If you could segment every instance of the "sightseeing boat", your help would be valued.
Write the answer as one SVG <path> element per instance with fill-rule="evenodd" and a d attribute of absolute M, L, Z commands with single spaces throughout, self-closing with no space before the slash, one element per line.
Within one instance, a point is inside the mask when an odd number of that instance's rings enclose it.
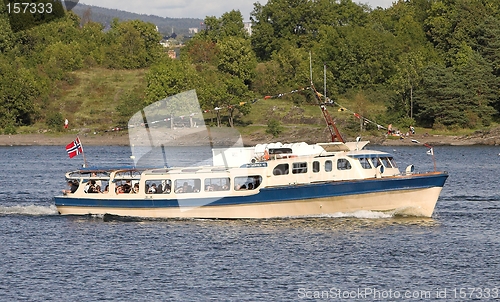
<path fill-rule="evenodd" d="M 360 211 L 378 211 L 396 214 L 431 217 L 448 173 L 435 171 L 416 173 L 412 164 L 401 172 L 390 153 L 365 149 L 367 141 L 344 142 L 325 106 L 321 107 L 332 136 L 332 142 L 315 144 L 299 143 L 282 144 L 276 143 L 244 147 L 238 136 L 225 148 L 213 143 L 216 139 L 209 138 L 211 160 L 191 165 L 167 165 L 168 145 L 179 145 L 179 134 L 199 143 L 205 138 L 214 136 L 214 130 L 207 136 L 199 134 L 205 129 L 202 118 L 196 122 L 191 119 L 186 128 L 179 129 L 173 122 L 174 115 L 195 116 L 195 114 L 185 115 L 187 109 L 201 113 L 195 91 L 190 91 L 161 101 L 147 107 L 133 116 L 129 122 L 129 135 L 134 165 L 120 168 L 83 168 L 66 173 L 66 178 L 71 188 L 55 198 L 55 205 L 60 214 L 67 215 L 107 214 L 125 216 L 164 218 L 208 218 L 219 219 L 298 217 L 319 216 Z M 75 146 L 68 146 L 68 152 L 75 152 Z M 224 142 L 227 146 L 227 132 Z"/>
<path fill-rule="evenodd" d="M 402 215 L 431 216 L 448 174 L 444 172 L 415 173 L 411 165 L 401 174 L 391 154 L 383 152 L 363 149 L 366 142 L 339 143 L 320 144 L 273 144 L 227 150 L 214 149 L 214 165 L 196 167 L 139 169 L 135 168 L 109 169 L 85 168 L 67 173 L 66 178 L 70 181 L 76 182 L 78 187 L 75 192 L 55 197 L 55 204 L 60 214 L 108 214 L 126 216 L 175 218 L 185 217 L 198 218 L 262 218 L 311 216 L 353 212 L 363 210 L 389 212 Z M 100 184 L 101 190 L 91 188 Z"/>

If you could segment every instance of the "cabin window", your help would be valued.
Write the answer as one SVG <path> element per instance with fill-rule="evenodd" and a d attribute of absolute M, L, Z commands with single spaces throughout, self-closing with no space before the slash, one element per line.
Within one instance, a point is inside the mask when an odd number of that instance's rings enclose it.
<path fill-rule="evenodd" d="M 130 179 L 126 180 L 120 179 L 122 180 L 115 180 L 115 191 L 117 194 L 130 193 L 131 193 L 133 189 L 135 184 L 139 184 L 138 183 L 137 181 L 134 182 L 131 180 Z"/>
<path fill-rule="evenodd" d="M 229 190 L 230 186 L 230 179 L 228 178 L 206 178 L 204 181 L 204 190 L 207 191 L 225 191 Z"/>
<path fill-rule="evenodd" d="M 200 192 L 201 186 L 201 180 L 199 179 L 179 179 L 175 180 L 175 193 L 196 193 Z"/>
<path fill-rule="evenodd" d="M 84 192 L 87 193 L 108 193 L 109 185 L 109 173 L 103 172 L 92 172 L 89 179 L 84 179 L 82 183 L 84 187 Z"/>
<path fill-rule="evenodd" d="M 347 170 L 351 169 L 351 165 L 349 161 L 346 159 L 338 159 L 337 162 L 337 169 L 340 170 Z"/>
<path fill-rule="evenodd" d="M 243 190 L 252 190 L 258 188 L 262 182 L 262 177 L 259 175 L 249 175 L 251 176 L 247 176 L 235 177 L 234 180 L 235 187 L 234 189 L 238 191 Z"/>
<path fill-rule="evenodd" d="M 101 180 L 91 179 L 84 184 L 84 192 L 87 193 L 103 193 L 106 186 L 109 188 L 108 183 L 108 181 L 104 180 L 106 181 Z"/>
<path fill-rule="evenodd" d="M 371 167 L 369 158 L 365 158 L 361 157 L 363 158 L 359 158 L 359 160 L 361 164 L 362 168 L 366 169 L 370 169 L 373 167 Z"/>
<path fill-rule="evenodd" d="M 154 180 L 147 180 L 145 183 L 145 190 L 146 194 L 169 194 L 171 191 L 171 180 L 169 179 L 156 179 Z M 138 191 L 139 187 L 137 185 L 136 190 Z"/>
<path fill-rule="evenodd" d="M 305 162 L 302 162 L 298 163 L 293 163 L 292 166 L 292 174 L 298 174 L 307 173 L 307 163 Z"/>
<path fill-rule="evenodd" d="M 325 160 L 325 171 L 327 172 L 331 172 L 332 170 L 332 162 L 331 160 L 327 160 L 326 162 Z"/>
<path fill-rule="evenodd" d="M 390 166 L 386 166 L 388 167 L 392 166 L 393 168 L 397 168 L 397 167 L 396 163 L 392 157 L 387 157 L 389 158 L 383 158 L 386 160 L 390 163 Z M 385 164 L 385 161 L 384 162 Z"/>
<path fill-rule="evenodd" d="M 320 170 L 320 163 L 318 161 L 314 161 L 313 164 L 313 171 L 314 173 L 318 173 Z"/>
<path fill-rule="evenodd" d="M 387 157 L 384 157 L 380 158 L 380 159 L 385 167 L 388 168 L 392 168 L 392 166 L 390 161 Z"/>
<path fill-rule="evenodd" d="M 289 164 L 278 164 L 273 170 L 273 175 L 277 176 L 282 175 L 288 175 L 289 173 Z"/>
<path fill-rule="evenodd" d="M 373 167 L 377 168 L 379 166 L 383 165 L 381 159 L 378 157 L 373 157 L 371 158 Z"/>

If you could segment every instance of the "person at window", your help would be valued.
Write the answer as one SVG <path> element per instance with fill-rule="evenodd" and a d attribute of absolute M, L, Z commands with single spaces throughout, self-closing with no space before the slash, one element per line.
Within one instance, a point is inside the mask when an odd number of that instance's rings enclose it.
<path fill-rule="evenodd" d="M 150 194 L 155 194 L 157 190 L 156 184 L 154 182 L 149 189 L 148 192 Z"/>
<path fill-rule="evenodd" d="M 95 184 L 102 187 L 102 183 L 101 180 L 95 180 Z M 97 177 L 97 174 L 94 172 L 92 172 L 91 177 Z"/>
<path fill-rule="evenodd" d="M 124 186 L 125 185 L 119 185 L 116 189 L 116 193 L 118 194 L 122 194 L 125 193 Z"/>
<path fill-rule="evenodd" d="M 96 193 L 98 192 L 96 188 L 96 184 L 95 180 L 90 180 L 87 184 L 86 189 L 85 187 L 85 192 L 88 193 Z"/>
<path fill-rule="evenodd" d="M 71 193 L 75 193 L 79 186 L 77 182 L 72 180 L 69 180 L 67 183 L 69 187 L 69 189 L 63 190 L 62 191 L 64 195 Z"/>
<path fill-rule="evenodd" d="M 168 184 L 165 184 L 165 190 L 164 188 L 163 192 L 168 194 L 169 193 L 171 192 L 171 188 L 170 184 L 166 183 Z"/>
<path fill-rule="evenodd" d="M 180 187 L 176 189 L 176 193 L 187 193 L 193 190 L 190 190 L 190 187 L 187 182 L 184 182 L 182 187 Z"/>

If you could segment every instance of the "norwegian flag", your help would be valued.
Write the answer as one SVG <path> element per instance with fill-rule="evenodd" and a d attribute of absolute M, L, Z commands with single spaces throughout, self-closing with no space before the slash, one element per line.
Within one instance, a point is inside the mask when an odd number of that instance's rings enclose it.
<path fill-rule="evenodd" d="M 72 158 L 78 155 L 79 154 L 83 153 L 83 148 L 80 141 L 78 137 L 74 140 L 74 141 L 66 146 L 66 151 L 67 151 L 70 158 Z"/>

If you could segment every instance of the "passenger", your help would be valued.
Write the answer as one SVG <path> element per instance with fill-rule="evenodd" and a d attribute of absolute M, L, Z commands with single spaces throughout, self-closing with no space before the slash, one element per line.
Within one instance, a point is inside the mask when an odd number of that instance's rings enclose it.
<path fill-rule="evenodd" d="M 255 188 L 259 187 L 260 183 L 260 181 L 259 177 L 254 177 L 254 184 L 255 182 L 254 188 Z"/>
<path fill-rule="evenodd" d="M 240 188 L 240 190 L 246 190 L 247 188 L 245 184 L 243 184 Z"/>
<path fill-rule="evenodd" d="M 90 187 L 91 184 L 89 180 L 85 185 L 84 189 L 84 193 L 88 193 L 88 191 Z"/>
<path fill-rule="evenodd" d="M 162 194 L 163 192 L 163 186 L 161 183 L 157 186 L 156 190 L 156 194 Z"/>
<path fill-rule="evenodd" d="M 62 190 L 63 194 L 65 195 L 71 193 L 75 193 L 78 188 L 79 185 L 78 184 L 76 181 L 69 180 L 67 183 L 70 188 L 71 189 Z"/>
<path fill-rule="evenodd" d="M 254 183 L 249 183 L 248 186 L 248 190 L 253 190 L 254 189 L 253 184 Z"/>
<path fill-rule="evenodd" d="M 106 194 L 109 192 L 109 185 L 106 185 L 104 191 L 101 193 Z"/>
<path fill-rule="evenodd" d="M 88 187 L 86 187 L 86 193 L 96 193 L 98 192 L 96 188 L 96 184 L 95 180 L 90 180 L 88 183 Z"/>
<path fill-rule="evenodd" d="M 96 193 L 102 193 L 101 190 L 101 186 L 100 185 L 96 185 L 95 190 L 96 188 Z"/>
<path fill-rule="evenodd" d="M 151 194 L 155 194 L 157 190 L 156 185 L 154 182 L 149 189 L 148 193 Z"/>
<path fill-rule="evenodd" d="M 192 189 L 187 182 L 184 182 L 182 187 L 180 187 L 176 189 L 176 193 L 187 193 L 192 192 Z"/>
<path fill-rule="evenodd" d="M 165 188 L 163 192 L 168 194 L 169 193 L 171 192 L 171 188 L 170 184 L 167 183 L 165 186 Z"/>
<path fill-rule="evenodd" d="M 137 182 L 130 191 L 130 193 L 135 194 L 139 192 L 139 185 Z"/>
<path fill-rule="evenodd" d="M 130 193 L 130 192 L 132 188 L 132 187 L 129 182 L 126 182 L 126 183 L 122 185 L 123 191 L 123 193 Z"/>
<path fill-rule="evenodd" d="M 101 180 L 95 180 L 95 184 L 100 186 L 101 187 L 102 187 L 102 183 Z M 91 177 L 97 177 L 97 175 L 94 171 L 91 175 Z"/>
<path fill-rule="evenodd" d="M 123 194 L 124 192 L 123 185 L 121 185 L 116 188 L 116 193 L 119 194 Z"/>

